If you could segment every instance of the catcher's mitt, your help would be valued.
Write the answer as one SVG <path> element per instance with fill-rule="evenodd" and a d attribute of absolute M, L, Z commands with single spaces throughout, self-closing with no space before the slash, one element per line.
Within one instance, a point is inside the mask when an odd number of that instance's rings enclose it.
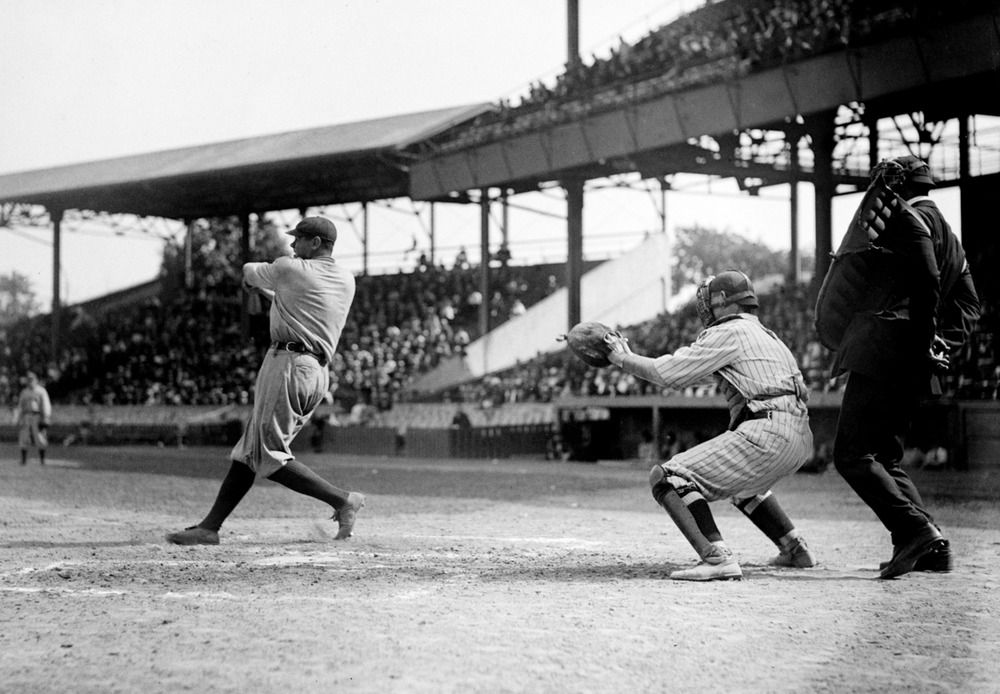
<path fill-rule="evenodd" d="M 612 364 L 607 358 L 612 349 L 605 338 L 610 334 L 624 339 L 620 332 L 596 321 L 585 321 L 574 325 L 568 333 L 558 336 L 558 340 L 565 341 L 575 356 L 587 364 L 594 367 L 604 367 Z"/>

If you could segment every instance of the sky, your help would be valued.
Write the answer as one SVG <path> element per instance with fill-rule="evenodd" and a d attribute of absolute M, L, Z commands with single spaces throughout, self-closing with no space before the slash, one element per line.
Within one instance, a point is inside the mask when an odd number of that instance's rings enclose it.
<path fill-rule="evenodd" d="M 567 57 L 566 0 L 251 0 L 0 0 L 5 29 L 0 59 L 0 174 L 16 172 L 514 97 L 524 93 L 530 82 L 557 74 Z M 165 236 L 181 234 L 179 223 L 163 221 L 124 230 L 91 223 L 67 222 L 62 237 L 61 300 L 71 304 L 150 280 L 158 271 Z M 667 194 L 667 230 L 695 224 L 736 232 L 778 248 L 788 248 L 791 228 L 787 187 L 775 187 L 754 198 L 739 193 L 734 182 L 694 180 Z M 660 229 L 659 192 L 617 189 L 587 194 L 584 212 L 585 256 L 611 257 L 636 245 L 644 233 Z M 579 0 L 580 55 L 602 54 L 621 37 L 632 41 L 684 9 L 698 6 L 698 0 Z M 564 259 L 565 205 L 556 192 L 516 196 L 508 213 L 508 234 L 516 261 L 555 262 Z M 370 270 L 406 268 L 429 245 L 427 205 L 403 200 L 376 206 L 370 212 Z M 27 275 L 44 308 L 52 296 L 51 231 L 46 228 L 0 228 L 0 276 L 16 271 Z M 435 213 L 436 260 L 449 264 L 460 245 L 478 256 L 479 209 L 449 205 Z M 343 227 L 336 255 L 355 272 L 361 269 L 358 209 L 349 206 L 324 210 Z M 807 251 L 813 247 L 811 186 L 799 185 L 800 246 Z M 838 197 L 833 208 L 835 231 L 848 223 L 856 201 Z M 947 216 L 958 219 L 947 194 L 940 201 Z M 297 220 L 286 213 L 279 219 L 291 225 Z M 490 241 L 500 243 L 498 226 Z"/>

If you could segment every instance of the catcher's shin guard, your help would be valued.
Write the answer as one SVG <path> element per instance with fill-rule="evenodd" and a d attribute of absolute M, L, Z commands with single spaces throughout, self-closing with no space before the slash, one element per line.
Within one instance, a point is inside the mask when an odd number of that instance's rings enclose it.
<path fill-rule="evenodd" d="M 745 515 L 778 547 L 782 547 L 782 541 L 789 533 L 794 531 L 794 525 L 771 492 L 769 491 L 764 494 L 742 499 L 733 498 L 733 504 Z"/>
<path fill-rule="evenodd" d="M 702 525 L 682 498 L 675 484 L 683 488 L 690 485 L 682 478 L 669 476 L 662 466 L 656 465 L 650 470 L 650 483 L 654 499 L 666 511 L 687 541 L 701 557 L 706 557 L 715 550 L 711 541 L 706 535 L 706 529 L 711 534 L 719 534 L 715 527 L 709 511 L 708 519 L 712 527 L 703 529 Z M 697 495 L 696 500 L 702 501 L 707 512 L 707 504 L 701 496 Z M 689 490 L 694 493 L 693 487 Z"/>

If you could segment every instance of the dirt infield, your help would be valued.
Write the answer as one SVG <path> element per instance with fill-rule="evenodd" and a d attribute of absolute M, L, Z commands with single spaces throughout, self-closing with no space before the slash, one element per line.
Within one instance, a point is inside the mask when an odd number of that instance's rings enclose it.
<path fill-rule="evenodd" d="M 14 692 L 556 692 L 725 691 L 729 692 L 998 691 L 1000 641 L 1000 518 L 996 479 L 975 473 L 926 473 L 918 477 L 956 553 L 956 571 L 949 575 L 913 574 L 888 582 L 876 580 L 875 566 L 890 553 L 886 534 L 835 473 L 795 476 L 776 489 L 823 564 L 812 570 L 776 570 L 765 567 L 774 547 L 729 505 L 716 504 L 720 528 L 744 563 L 746 581 L 716 584 L 683 584 L 666 579 L 668 572 L 693 561 L 692 553 L 648 495 L 646 465 L 628 463 L 574 464 L 527 460 L 442 462 L 379 458 L 302 457 L 324 476 L 371 495 L 350 542 L 332 543 L 333 526 L 321 505 L 266 481 L 253 489 L 224 529 L 220 547 L 173 547 L 162 541 L 163 532 L 194 523 L 207 511 L 227 466 L 224 449 L 86 448 L 52 449 L 52 464 L 19 466 L 14 448 L 0 446 L 0 690 Z"/>

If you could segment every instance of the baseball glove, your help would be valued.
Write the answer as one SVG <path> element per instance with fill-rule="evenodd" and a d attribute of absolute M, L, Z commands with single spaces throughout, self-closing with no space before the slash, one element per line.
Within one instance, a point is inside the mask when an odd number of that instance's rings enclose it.
<path fill-rule="evenodd" d="M 574 325 L 568 333 L 559 336 L 557 340 L 566 342 L 571 351 L 580 359 L 587 364 L 594 367 L 605 367 L 611 364 L 607 357 L 613 349 L 605 338 L 610 335 L 624 339 L 620 332 L 596 321 L 585 321 Z"/>

